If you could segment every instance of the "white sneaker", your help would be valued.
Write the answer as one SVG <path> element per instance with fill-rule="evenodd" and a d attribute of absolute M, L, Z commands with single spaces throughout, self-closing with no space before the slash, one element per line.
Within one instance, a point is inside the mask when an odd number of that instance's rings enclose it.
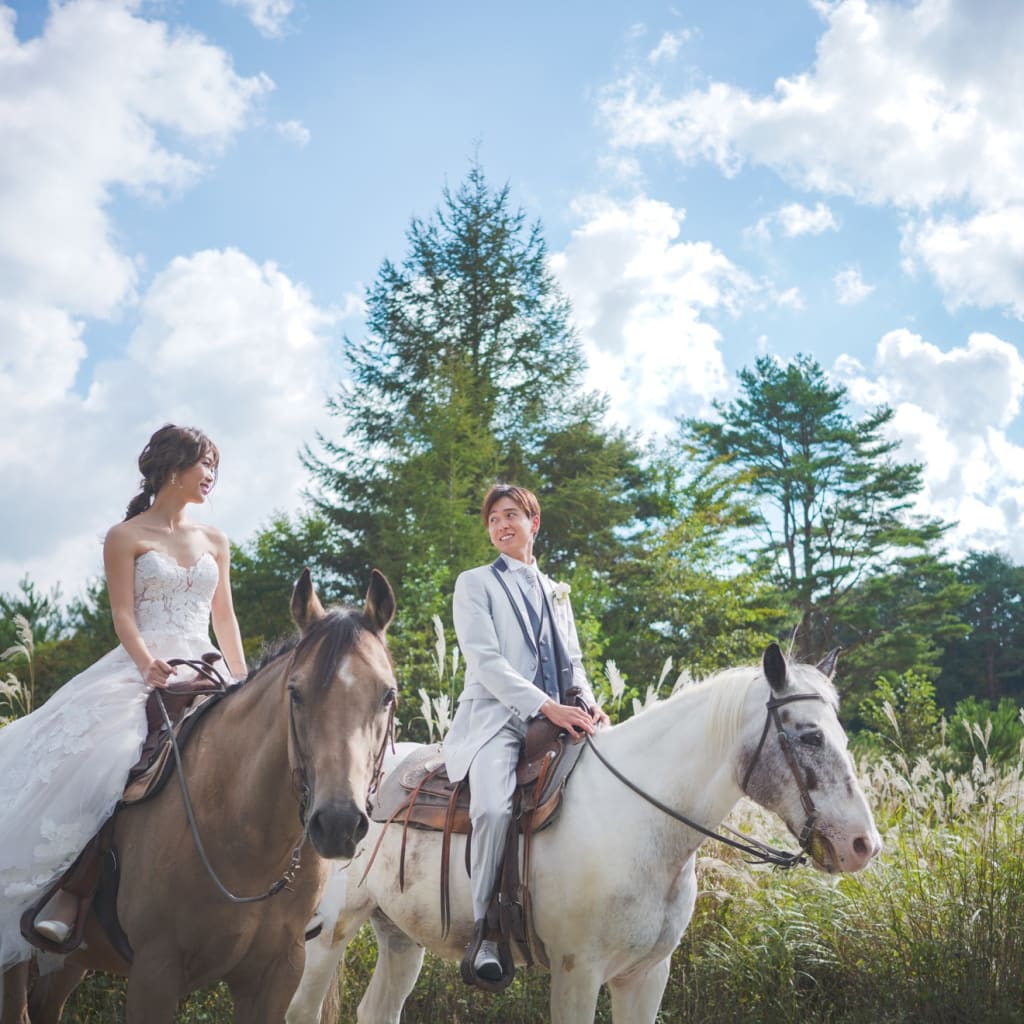
<path fill-rule="evenodd" d="M 481 978 L 487 981 L 495 982 L 500 980 L 503 972 L 498 953 L 497 943 L 492 940 L 483 940 L 474 959 L 473 967 L 476 974 Z"/>

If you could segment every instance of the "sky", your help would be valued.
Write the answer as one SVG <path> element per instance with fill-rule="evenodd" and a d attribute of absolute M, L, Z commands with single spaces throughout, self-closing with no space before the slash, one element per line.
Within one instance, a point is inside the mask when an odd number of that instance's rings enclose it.
<path fill-rule="evenodd" d="M 470 0 L 151 0 L 0 1 L 0 592 L 13 592 L 22 576 L 74 598 L 102 571 L 101 540 L 138 488 L 137 456 L 152 431 L 167 421 L 201 426 L 221 448 L 221 482 L 197 515 L 244 543 L 276 513 L 300 509 L 309 481 L 298 454 L 317 434 L 338 435 L 325 403 L 346 376 L 341 339 L 364 336 L 365 295 L 385 259 L 402 261 L 412 217 L 428 219 L 474 163 L 543 229 L 554 274 L 569 300 L 588 364 L 587 385 L 609 395 L 609 422 L 654 440 L 736 396 L 737 373 L 760 356 L 812 355 L 848 394 L 854 417 L 886 403 L 901 456 L 924 465 L 919 510 L 957 523 L 948 536 L 949 554 L 992 548 L 1024 563 L 1024 102 L 1024 5 L 1017 0 L 676 0 L 542 0 L 503 5 Z"/>

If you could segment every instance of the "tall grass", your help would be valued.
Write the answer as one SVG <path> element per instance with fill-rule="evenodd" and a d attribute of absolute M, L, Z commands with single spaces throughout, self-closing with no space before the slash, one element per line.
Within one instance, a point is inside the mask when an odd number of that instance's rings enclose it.
<path fill-rule="evenodd" d="M 31 625 L 23 615 L 15 614 L 14 619 L 15 632 L 18 642 L 0 653 L 0 662 L 23 656 L 27 661 L 28 680 L 22 681 L 10 671 L 0 682 L 0 726 L 28 714 L 33 710 L 35 695 L 35 652 L 33 635 Z"/>
<path fill-rule="evenodd" d="M 678 951 L 663 1009 L 664 1020 L 725 1024 L 732 1021 L 925 1022 L 1007 1022 L 1024 1020 L 1024 821 L 1020 762 L 1001 768 L 979 756 L 970 774 L 956 775 L 921 757 L 911 766 L 900 758 L 876 761 L 866 773 L 865 785 L 886 845 L 878 860 L 860 875 L 833 878 L 805 870 L 786 874 L 738 867 L 734 858 L 705 863 L 697 914 Z"/>
<path fill-rule="evenodd" d="M 862 769 L 863 781 L 885 841 L 883 852 L 867 870 L 852 876 L 831 876 L 806 868 L 785 872 L 747 865 L 737 853 L 712 842 L 703 847 L 698 867 L 700 894 L 694 918 L 677 952 L 659 1019 L 667 1024 L 780 1024 L 816 1022 L 835 1024 L 1008 1024 L 1024 1020 L 1024 810 L 1021 761 L 999 768 L 981 752 L 970 772 L 961 775 L 939 766 L 949 759 L 939 749 L 932 760 L 877 759 Z M 511 1024 L 540 1024 L 548 1019 L 546 976 L 522 971 L 511 989 L 500 997 L 488 997 L 464 988 L 455 967 L 428 956 L 421 979 L 407 1005 L 405 1020 L 418 1023 L 507 1021 Z M 354 943 L 348 959 L 340 1022 L 351 1022 L 374 963 L 373 940 L 367 932 Z M 729 819 L 734 828 L 785 844 L 778 820 L 744 800 Z M 601 998 L 596 1020 L 610 1021 L 607 998 Z"/>
<path fill-rule="evenodd" d="M 861 762 L 862 782 L 883 837 L 884 850 L 866 870 L 853 876 L 829 876 L 806 867 L 787 872 L 748 865 L 737 852 L 712 842 L 703 846 L 697 868 L 700 891 L 694 918 L 675 955 L 659 1020 L 667 1024 L 1020 1024 L 1024 1012 L 1024 756 L 996 761 L 988 755 L 986 729 L 972 729 L 975 756 L 968 771 L 945 742 L 922 757 L 872 755 Z M 509 991 L 492 997 L 463 986 L 456 966 L 428 956 L 403 1018 L 412 1024 L 540 1024 L 548 1020 L 548 977 L 539 971 L 521 971 Z M 371 933 L 365 929 L 349 949 L 338 1024 L 350 1024 L 372 971 L 375 954 Z M 112 983 L 97 978 L 76 995 L 67 1019 L 83 1023 L 118 1020 L 123 997 L 110 995 Z M 744 799 L 730 817 L 729 825 L 775 844 L 791 845 L 779 820 Z M 183 1024 L 229 1022 L 229 999 L 221 990 L 193 996 L 178 1015 Z M 610 1022 L 609 1000 L 602 994 L 595 1020 Z M 600 927 L 600 907 L 595 908 L 595 927 Z"/>

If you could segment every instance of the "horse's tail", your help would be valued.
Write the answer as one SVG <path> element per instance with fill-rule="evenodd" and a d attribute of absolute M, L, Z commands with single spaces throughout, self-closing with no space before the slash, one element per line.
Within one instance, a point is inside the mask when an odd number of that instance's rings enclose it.
<path fill-rule="evenodd" d="M 339 1018 L 341 1006 L 340 981 L 341 974 L 344 969 L 345 960 L 342 956 L 337 969 L 332 975 L 331 981 L 325 994 L 321 1006 L 319 1024 L 337 1024 Z"/>

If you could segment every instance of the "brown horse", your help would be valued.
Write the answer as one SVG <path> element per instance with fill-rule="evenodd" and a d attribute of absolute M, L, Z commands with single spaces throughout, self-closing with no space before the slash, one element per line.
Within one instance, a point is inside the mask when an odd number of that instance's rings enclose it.
<path fill-rule="evenodd" d="M 184 755 L 184 773 L 202 843 L 214 872 L 231 893 L 247 896 L 263 893 L 287 873 L 289 885 L 260 902 L 233 903 L 217 888 L 197 851 L 179 787 L 172 780 L 157 798 L 121 809 L 114 824 L 114 842 L 121 864 L 116 913 L 134 954 L 130 963 L 114 951 L 97 921 L 90 915 L 83 946 L 55 973 L 43 975 L 27 995 L 28 964 L 19 964 L 5 976 L 3 1024 L 57 1024 L 66 998 L 90 968 L 128 975 L 127 1016 L 128 1024 L 171 1024 L 179 1001 L 193 990 L 224 979 L 233 997 L 236 1022 L 280 1023 L 304 969 L 304 929 L 317 905 L 325 877 L 325 859 L 349 859 L 367 830 L 366 804 L 378 754 L 386 742 L 398 693 L 384 633 L 394 614 L 394 594 L 385 577 L 374 569 L 363 609 L 322 608 L 306 569 L 295 586 L 290 610 L 301 632 L 200 720 Z M 295 849 L 306 852 L 293 872 Z"/>

